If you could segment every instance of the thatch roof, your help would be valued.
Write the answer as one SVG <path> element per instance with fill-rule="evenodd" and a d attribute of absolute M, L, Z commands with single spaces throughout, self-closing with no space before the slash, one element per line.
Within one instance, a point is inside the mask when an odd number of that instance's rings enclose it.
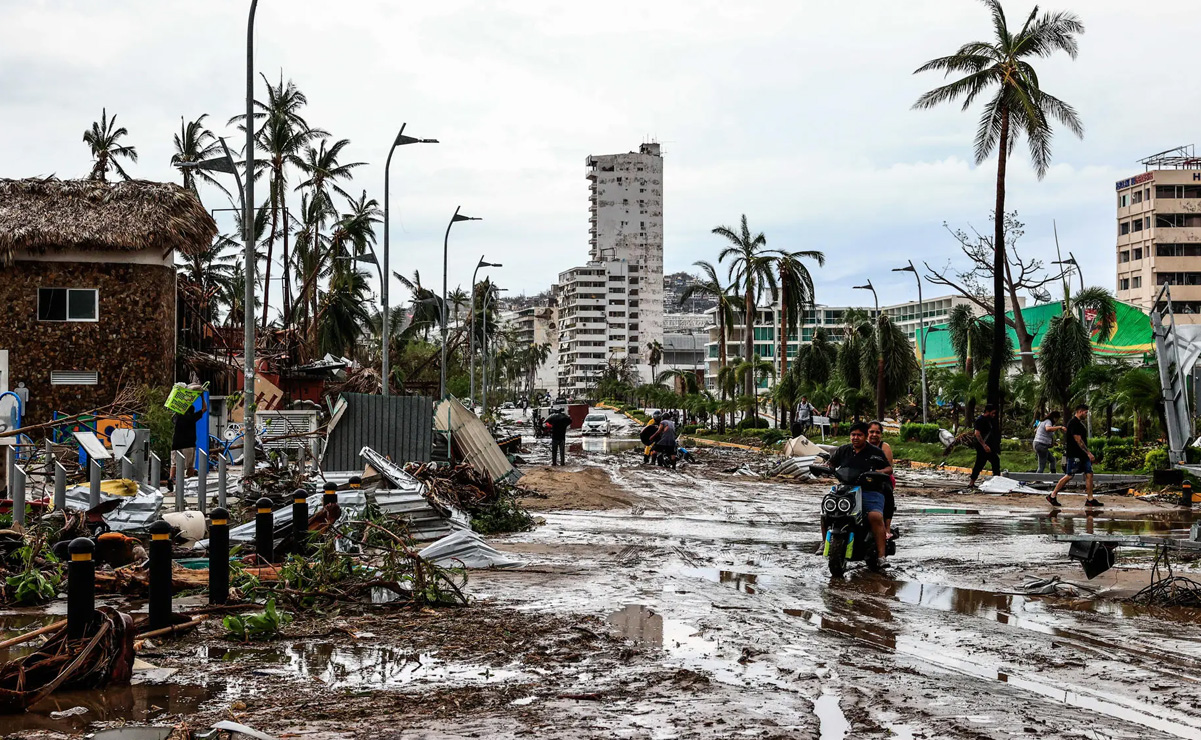
<path fill-rule="evenodd" d="M 176 184 L 135 180 L 113 183 L 90 180 L 28 179 L 0 179 L 0 265 L 10 264 L 18 251 L 44 252 L 48 250 L 157 250 L 165 254 L 174 248 L 188 255 L 209 245 L 217 232 L 217 226 L 196 195 Z"/>

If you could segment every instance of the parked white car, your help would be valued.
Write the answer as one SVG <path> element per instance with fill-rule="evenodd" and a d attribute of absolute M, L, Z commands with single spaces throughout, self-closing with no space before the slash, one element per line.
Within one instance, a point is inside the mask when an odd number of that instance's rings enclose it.
<path fill-rule="evenodd" d="M 608 436 L 610 433 L 610 423 L 607 415 L 600 413 L 590 413 L 585 418 L 582 425 L 582 435 L 587 436 Z"/>

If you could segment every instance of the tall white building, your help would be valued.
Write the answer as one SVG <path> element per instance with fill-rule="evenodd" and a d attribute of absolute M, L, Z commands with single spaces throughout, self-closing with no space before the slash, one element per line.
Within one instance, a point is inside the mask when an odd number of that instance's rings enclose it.
<path fill-rule="evenodd" d="M 591 388 L 607 362 L 631 359 L 642 382 L 651 382 L 651 369 L 647 361 L 650 344 L 663 342 L 664 289 L 663 276 L 663 166 L 659 143 L 642 144 L 636 153 L 590 156 L 586 160 L 590 194 L 590 258 L 588 264 L 562 272 L 555 290 L 560 313 L 559 391 L 571 395 L 581 395 Z"/>
<path fill-rule="evenodd" d="M 550 353 L 544 363 L 537 368 L 533 382 L 535 391 L 547 391 L 554 392 L 558 386 L 557 370 L 559 349 L 558 308 L 554 305 L 534 305 L 501 314 L 500 320 L 503 326 L 513 331 L 519 347 L 547 344 L 550 348 Z"/>

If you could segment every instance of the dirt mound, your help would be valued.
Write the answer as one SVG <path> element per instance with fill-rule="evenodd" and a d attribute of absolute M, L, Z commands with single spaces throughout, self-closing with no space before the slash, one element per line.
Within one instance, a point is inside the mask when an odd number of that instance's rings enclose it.
<path fill-rule="evenodd" d="M 549 467 L 540 467 L 526 470 L 518 485 L 518 489 L 524 489 L 520 502 L 528 509 L 537 511 L 560 510 L 598 510 L 628 508 L 633 505 L 633 496 L 613 482 L 607 471 L 596 467 L 586 467 L 580 470 L 571 470 Z"/>

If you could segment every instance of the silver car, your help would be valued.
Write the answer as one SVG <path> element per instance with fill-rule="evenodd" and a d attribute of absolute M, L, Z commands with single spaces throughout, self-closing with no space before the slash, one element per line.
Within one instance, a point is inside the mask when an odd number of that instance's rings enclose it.
<path fill-rule="evenodd" d="M 600 413 L 590 413 L 585 418 L 582 427 L 581 435 L 588 436 L 608 436 L 610 433 L 610 423 L 607 415 Z"/>

